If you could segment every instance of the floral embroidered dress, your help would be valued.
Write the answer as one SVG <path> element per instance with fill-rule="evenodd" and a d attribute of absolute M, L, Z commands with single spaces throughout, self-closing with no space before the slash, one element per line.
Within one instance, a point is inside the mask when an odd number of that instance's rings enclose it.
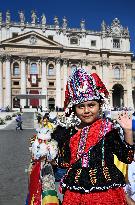
<path fill-rule="evenodd" d="M 61 182 L 62 191 L 71 198 L 70 191 L 73 191 L 72 196 L 74 195 L 73 192 L 77 192 L 74 194 L 77 194 L 75 198 L 73 196 L 74 204 L 78 199 L 82 200 L 83 197 L 85 202 L 81 204 L 101 204 L 102 204 L 105 199 L 106 204 L 119 204 L 126 204 L 123 190 L 121 187 L 125 186 L 125 182 L 123 174 L 120 172 L 114 164 L 114 153 L 118 158 L 119 160 L 127 164 L 132 162 L 133 158 L 133 146 L 129 145 L 125 141 L 121 139 L 118 129 L 113 128 L 113 126 L 111 122 L 105 119 L 99 119 L 90 126 L 85 127 L 77 132 L 73 135 L 66 136 L 64 146 L 63 153 L 61 153 L 61 159 L 63 155 L 63 165 L 64 163 L 64 157 L 66 160 L 66 165 L 69 158 L 69 166 L 68 170 L 66 174 L 63 178 Z M 63 205 L 68 204 L 64 200 Z M 94 197 L 96 201 L 90 202 L 90 200 L 94 200 Z M 115 198 L 120 201 L 115 202 Z M 72 198 L 70 203 L 73 204 Z M 62 140 L 64 141 L 64 135 Z M 100 198 L 101 203 L 99 201 Z M 106 192 L 103 191 L 106 190 Z"/>

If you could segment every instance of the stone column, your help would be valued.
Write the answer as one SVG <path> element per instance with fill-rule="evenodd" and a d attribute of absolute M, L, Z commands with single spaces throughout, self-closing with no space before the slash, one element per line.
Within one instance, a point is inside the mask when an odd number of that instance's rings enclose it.
<path fill-rule="evenodd" d="M 65 93 L 67 83 L 68 75 L 68 70 L 67 63 L 68 63 L 67 59 L 64 59 L 63 64 L 63 94 L 62 107 L 64 107 Z"/>
<path fill-rule="evenodd" d="M 2 72 L 3 66 L 2 62 L 2 58 L 0 55 L 0 108 L 4 107 L 3 106 L 3 70 Z"/>
<path fill-rule="evenodd" d="M 30 100 L 29 97 L 27 102 L 29 107 L 30 107 Z M 27 91 L 28 96 L 30 93 L 30 91 Z"/>
<path fill-rule="evenodd" d="M 86 60 L 84 58 L 82 61 L 82 69 L 83 67 L 86 71 Z"/>
<path fill-rule="evenodd" d="M 25 57 L 22 57 L 21 60 L 21 94 L 26 94 L 26 70 Z M 20 105 L 21 105 L 23 109 L 25 105 L 26 107 L 26 99 L 21 99 L 20 101 Z"/>
<path fill-rule="evenodd" d="M 110 92 L 109 90 L 110 100 L 110 106 L 113 107 L 113 101 L 112 96 L 113 90 L 111 90 Z"/>
<path fill-rule="evenodd" d="M 133 104 L 132 91 L 132 72 L 131 67 L 133 67 L 129 64 L 127 65 L 126 66 L 126 70 L 127 76 L 126 74 L 127 78 L 127 81 L 126 79 L 127 85 L 127 107 L 129 107 L 134 108 Z"/>
<path fill-rule="evenodd" d="M 61 71 L 60 64 L 60 60 L 59 57 L 56 61 L 56 101 L 55 106 L 59 108 L 61 108 Z"/>
<path fill-rule="evenodd" d="M 103 61 L 102 64 L 102 80 L 106 87 L 109 92 L 109 71 L 108 62 L 107 61 Z"/>
<path fill-rule="evenodd" d="M 98 73 L 97 73 L 102 80 L 103 73 L 103 70 L 102 63 L 100 60 L 99 64 Z"/>
<path fill-rule="evenodd" d="M 99 72 L 100 74 L 100 63 L 99 61 L 96 67 L 96 72 L 99 76 L 100 78 Z"/>
<path fill-rule="evenodd" d="M 42 98 L 42 106 L 44 110 L 47 106 L 48 108 L 47 98 L 47 59 L 42 59 L 42 95 L 45 95 L 46 96 L 43 100 Z"/>
<path fill-rule="evenodd" d="M 127 95 L 127 90 L 124 90 L 124 97 L 123 95 L 124 101 L 124 107 L 128 107 L 128 103 L 127 100 L 128 102 Z"/>
<path fill-rule="evenodd" d="M 4 104 L 5 108 L 6 106 L 10 106 L 10 109 L 12 105 L 11 104 L 11 73 L 10 60 L 11 60 L 10 56 L 6 56 L 5 67 L 5 93 Z"/>

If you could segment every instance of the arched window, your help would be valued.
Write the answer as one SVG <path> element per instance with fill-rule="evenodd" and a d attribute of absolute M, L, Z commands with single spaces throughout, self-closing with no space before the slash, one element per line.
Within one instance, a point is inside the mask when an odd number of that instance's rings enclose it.
<path fill-rule="evenodd" d="M 120 107 L 126 106 L 124 104 L 124 89 L 122 85 L 120 84 L 115 84 L 113 87 L 112 99 L 113 103 L 113 107 L 117 107 L 115 108 Z"/>
<path fill-rule="evenodd" d="M 54 66 L 53 64 L 49 64 L 48 69 L 48 75 L 55 75 L 55 71 Z"/>
<path fill-rule="evenodd" d="M 94 66 L 92 66 L 92 70 L 96 70 L 96 67 Z"/>
<path fill-rule="evenodd" d="M 38 74 L 38 70 L 37 65 L 36 63 L 32 63 L 30 69 L 30 74 Z"/>
<path fill-rule="evenodd" d="M 120 79 L 120 68 L 119 67 L 115 67 L 114 70 L 114 78 L 116 79 Z"/>
<path fill-rule="evenodd" d="M 19 108 L 20 106 L 20 99 L 19 99 L 16 97 L 14 97 L 13 100 L 13 107 L 15 108 Z"/>
<path fill-rule="evenodd" d="M 49 108 L 50 110 L 54 110 L 55 108 L 55 99 L 53 98 L 49 98 L 48 102 Z"/>
<path fill-rule="evenodd" d="M 16 76 L 20 75 L 19 65 L 16 61 L 13 65 L 13 75 Z"/>

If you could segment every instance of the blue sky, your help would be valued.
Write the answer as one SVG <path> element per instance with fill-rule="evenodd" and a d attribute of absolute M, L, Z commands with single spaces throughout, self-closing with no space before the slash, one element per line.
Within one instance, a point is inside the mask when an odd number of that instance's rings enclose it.
<path fill-rule="evenodd" d="M 23 10 L 26 17 L 26 21 L 30 22 L 31 18 L 31 10 L 35 9 L 40 20 L 42 13 L 45 13 L 47 21 L 47 24 L 53 24 L 53 20 L 54 16 L 58 16 L 60 23 L 65 15 L 67 17 L 69 28 L 76 27 L 80 27 L 80 20 L 85 18 L 86 24 L 86 29 L 91 30 L 96 30 L 96 31 L 100 30 L 100 26 L 103 19 L 108 24 L 106 25 L 111 25 L 113 19 L 117 17 L 120 21 L 123 27 L 128 27 L 130 32 L 131 42 L 131 51 L 135 54 L 135 0 L 79 0 L 5 0 L 3 1 L 1 0 L 0 9 L 3 13 L 3 18 L 5 18 L 5 14 L 6 10 L 10 10 L 11 14 L 11 18 L 14 22 L 19 20 L 18 15 L 18 10 Z"/>

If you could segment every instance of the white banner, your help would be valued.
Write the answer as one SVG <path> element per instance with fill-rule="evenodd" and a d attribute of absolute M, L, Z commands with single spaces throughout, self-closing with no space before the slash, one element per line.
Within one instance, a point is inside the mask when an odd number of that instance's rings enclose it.
<path fill-rule="evenodd" d="M 32 75 L 32 84 L 36 84 L 36 75 Z"/>

